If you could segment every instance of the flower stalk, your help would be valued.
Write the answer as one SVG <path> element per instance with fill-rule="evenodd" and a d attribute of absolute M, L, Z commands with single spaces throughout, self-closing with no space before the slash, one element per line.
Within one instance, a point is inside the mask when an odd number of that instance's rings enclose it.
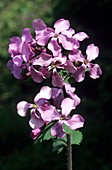
<path fill-rule="evenodd" d="M 71 139 L 71 135 L 69 134 L 67 134 L 67 170 L 72 170 L 72 150 Z"/>

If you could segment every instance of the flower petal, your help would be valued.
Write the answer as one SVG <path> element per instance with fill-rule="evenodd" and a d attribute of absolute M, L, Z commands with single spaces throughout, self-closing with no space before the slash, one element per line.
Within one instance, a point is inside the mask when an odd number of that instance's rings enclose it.
<path fill-rule="evenodd" d="M 99 53 L 99 48 L 93 44 L 92 44 L 88 45 L 88 46 L 86 50 L 87 58 L 89 61 L 93 60 L 98 57 Z"/>
<path fill-rule="evenodd" d="M 56 34 L 66 30 L 69 29 L 70 25 L 69 21 L 62 18 L 62 19 L 57 20 L 54 25 L 55 31 Z"/>
<path fill-rule="evenodd" d="M 65 132 L 61 122 L 60 121 L 54 125 L 51 129 L 51 135 L 54 136 L 61 138 L 63 138 L 65 136 Z"/>
<path fill-rule="evenodd" d="M 90 77 L 94 79 L 95 79 L 99 78 L 102 73 L 102 71 L 99 65 L 98 64 L 94 64 L 90 63 L 89 68 Z"/>
<path fill-rule="evenodd" d="M 35 141 L 36 137 L 37 139 L 39 135 L 40 135 L 41 131 L 41 129 L 37 128 L 33 130 L 32 129 L 30 136 L 31 134 L 31 136 Z"/>
<path fill-rule="evenodd" d="M 70 127 L 70 129 L 74 130 L 79 128 L 83 127 L 84 123 L 84 120 L 82 116 L 78 114 L 73 115 L 69 120 L 64 121 L 65 124 Z"/>
<path fill-rule="evenodd" d="M 25 101 L 22 101 L 18 103 L 17 106 L 17 111 L 20 116 L 25 117 L 28 109 L 32 107 L 33 105 Z"/>
<path fill-rule="evenodd" d="M 65 116 L 69 115 L 72 109 L 74 109 L 74 100 L 73 100 L 69 98 L 66 98 L 62 100 L 61 107 L 62 111 L 62 115 Z"/>
<path fill-rule="evenodd" d="M 33 41 L 32 36 L 30 32 L 30 29 L 29 28 L 25 28 L 24 30 L 23 28 L 22 35 L 22 39 L 21 37 L 22 41 L 28 42 L 27 43 L 32 41 L 32 39 Z"/>
<path fill-rule="evenodd" d="M 73 76 L 77 82 L 80 82 L 84 80 L 85 76 L 85 72 L 86 66 L 84 64 L 79 67 L 77 67 L 77 71 L 76 69 L 75 73 L 73 73 Z"/>
<path fill-rule="evenodd" d="M 38 71 L 32 66 L 30 69 L 31 76 L 34 82 L 39 83 L 41 83 L 42 82 L 44 78 L 42 73 L 39 71 Z"/>
<path fill-rule="evenodd" d="M 38 100 L 41 99 L 50 99 L 51 97 L 52 91 L 50 87 L 48 86 L 43 86 L 40 90 L 40 92 L 35 96 L 34 101 L 36 104 Z"/>
<path fill-rule="evenodd" d="M 47 27 L 45 23 L 39 18 L 37 19 L 35 19 L 32 24 L 32 27 L 36 30 L 34 31 L 39 31 L 37 32 L 42 31 Z"/>
<path fill-rule="evenodd" d="M 30 125 L 32 129 L 40 128 L 44 125 L 44 121 L 38 116 L 36 114 L 32 114 L 32 115 L 29 121 L 29 125 Z"/>
<path fill-rule="evenodd" d="M 57 73 L 56 69 L 53 69 L 52 78 L 52 82 L 53 86 L 62 88 L 63 86 L 63 82 L 64 82 L 62 77 Z"/>
<path fill-rule="evenodd" d="M 54 57 L 55 55 L 55 57 L 59 55 L 61 51 L 61 47 L 58 45 L 57 40 L 58 39 L 52 38 L 48 44 L 48 48 L 51 52 L 52 51 Z"/>
<path fill-rule="evenodd" d="M 89 37 L 86 33 L 82 32 L 78 32 L 80 33 L 76 33 L 73 37 L 80 41 L 82 41 L 86 38 L 90 38 Z"/>

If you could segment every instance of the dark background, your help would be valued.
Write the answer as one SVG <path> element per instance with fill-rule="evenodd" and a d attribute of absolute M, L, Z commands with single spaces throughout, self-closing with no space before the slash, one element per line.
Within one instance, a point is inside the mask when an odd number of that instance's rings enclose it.
<path fill-rule="evenodd" d="M 48 26 L 52 26 L 55 21 L 61 18 L 68 19 L 76 32 L 83 31 L 87 33 L 90 37 L 89 39 L 84 41 L 83 48 L 85 48 L 89 43 L 93 43 L 98 46 L 100 50 L 100 54 L 96 61 L 101 67 L 103 72 L 102 76 L 96 80 L 91 79 L 88 75 L 84 81 L 80 83 L 73 83 L 77 90 L 76 91 L 81 98 L 82 102 L 77 108 L 77 112 L 81 114 L 85 118 L 86 122 L 84 128 L 80 130 L 83 132 L 83 140 L 80 146 L 73 146 L 73 170 L 111 170 L 112 168 L 112 115 L 111 107 L 112 85 L 112 18 L 111 20 L 112 12 L 112 0 L 77 0 L 79 1 L 71 0 L 32 0 L 15 0 L 17 1 L 2 0 L 0 3 L 0 170 L 39 170 L 47 169 L 52 170 L 66 170 L 66 149 L 63 150 L 61 154 L 52 151 L 52 141 L 46 141 L 40 144 L 34 144 L 34 142 L 29 135 L 31 129 L 28 124 L 29 117 L 25 118 L 21 118 L 16 111 L 16 104 L 21 100 L 33 101 L 34 96 L 38 90 L 39 86 L 30 79 L 22 82 L 14 78 L 10 73 L 6 66 L 6 64 L 10 57 L 7 51 L 10 37 L 16 35 L 21 36 L 22 29 L 26 27 L 30 27 L 33 34 L 31 26 L 33 19 L 40 18 L 44 20 Z"/>

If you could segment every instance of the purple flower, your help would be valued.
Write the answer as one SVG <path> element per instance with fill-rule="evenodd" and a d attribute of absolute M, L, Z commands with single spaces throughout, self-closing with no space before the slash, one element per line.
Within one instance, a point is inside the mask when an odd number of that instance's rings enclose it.
<path fill-rule="evenodd" d="M 84 123 L 84 119 L 79 114 L 75 114 L 71 117 L 70 118 L 70 113 L 74 108 L 75 107 L 74 104 L 74 100 L 73 100 L 69 98 L 66 98 L 62 100 L 61 107 L 61 112 L 57 112 L 57 116 L 55 117 L 55 121 L 57 118 L 58 122 L 51 128 L 51 134 L 54 136 L 56 136 L 60 138 L 63 138 L 66 134 L 63 127 L 63 124 L 65 124 L 70 127 L 70 129 L 74 130 L 79 128 L 83 127 Z"/>
<path fill-rule="evenodd" d="M 86 50 L 86 56 L 83 56 L 80 50 L 75 50 L 71 51 L 69 55 L 68 56 L 70 61 L 74 63 L 75 61 L 76 66 L 74 72 L 70 72 L 73 73 L 73 76 L 77 82 L 79 82 L 83 81 L 85 77 L 85 73 L 86 69 L 90 69 L 89 70 L 90 77 L 94 79 L 99 78 L 99 77 L 102 73 L 100 66 L 97 64 L 95 64 L 91 63 L 91 61 L 96 59 L 98 57 L 99 53 L 99 48 L 93 44 L 92 44 L 88 45 L 88 46 Z M 69 65 L 65 66 L 68 67 L 69 67 Z"/>
<path fill-rule="evenodd" d="M 39 19 L 33 21 L 33 26 L 35 30 L 36 34 L 36 38 L 37 42 L 39 45 L 44 45 L 44 47 L 47 43 L 48 43 L 48 47 L 48 48 L 51 52 L 52 50 L 53 56 L 58 56 L 61 51 L 62 51 L 60 46 L 59 43 L 62 44 L 63 48 L 67 50 L 72 50 L 74 45 L 74 40 L 72 39 L 72 35 L 73 35 L 75 31 L 71 28 L 70 29 L 70 24 L 68 20 L 62 19 L 60 19 L 54 23 L 54 29 L 47 27 L 43 21 Z M 38 27 L 41 28 L 43 29 L 38 29 Z M 50 40 L 49 44 L 48 41 L 50 38 Z"/>

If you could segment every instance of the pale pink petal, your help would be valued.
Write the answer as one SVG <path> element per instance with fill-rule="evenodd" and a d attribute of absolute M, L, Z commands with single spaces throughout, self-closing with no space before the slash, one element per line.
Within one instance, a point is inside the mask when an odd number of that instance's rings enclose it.
<path fill-rule="evenodd" d="M 42 31 L 47 27 L 45 23 L 39 18 L 37 19 L 35 19 L 32 24 L 32 27 L 36 30 L 34 31 L 40 32 L 38 31 Z"/>
<path fill-rule="evenodd" d="M 51 64 L 52 59 L 52 55 L 48 54 L 44 52 L 42 52 L 39 56 L 34 59 L 32 63 L 34 65 L 38 65 L 46 67 Z"/>
<path fill-rule="evenodd" d="M 33 130 L 32 129 L 30 136 L 31 134 L 31 136 L 35 141 L 36 137 L 37 139 L 39 135 L 40 135 L 41 131 L 41 129 L 37 128 Z"/>
<path fill-rule="evenodd" d="M 73 37 L 80 41 L 82 41 L 86 38 L 90 38 L 89 37 L 86 33 L 82 32 L 78 32 L 80 33 L 76 33 Z"/>
<path fill-rule="evenodd" d="M 19 67 L 22 65 L 23 60 L 21 55 L 15 55 L 17 56 L 13 57 L 13 61 L 16 66 Z"/>
<path fill-rule="evenodd" d="M 53 69 L 52 78 L 52 82 L 53 86 L 62 88 L 63 86 L 63 82 L 64 82 L 62 77 L 57 73 L 56 69 Z"/>
<path fill-rule="evenodd" d="M 89 65 L 89 69 L 90 77 L 94 79 L 95 79 L 99 78 L 102 73 L 102 71 L 99 65 L 97 64 L 91 64 Z"/>
<path fill-rule="evenodd" d="M 86 50 L 87 58 L 89 61 L 93 60 L 98 57 L 99 53 L 99 48 L 93 44 L 92 44 L 88 45 L 88 46 Z"/>
<path fill-rule="evenodd" d="M 50 105 L 49 106 L 43 107 L 39 107 L 38 110 L 40 112 L 41 116 L 44 121 L 49 122 L 56 120 L 59 120 L 61 116 L 56 110 L 54 106 Z"/>
<path fill-rule="evenodd" d="M 33 114 L 30 119 L 29 121 L 29 125 L 30 125 L 32 129 L 40 128 L 45 124 L 43 120 L 38 116 L 35 114 Z"/>
<path fill-rule="evenodd" d="M 61 47 L 58 45 L 57 40 L 58 39 L 52 38 L 48 44 L 48 48 L 51 52 L 52 50 L 53 56 L 58 56 L 59 55 L 61 51 Z"/>
<path fill-rule="evenodd" d="M 65 35 L 60 34 L 58 37 L 59 41 L 59 43 L 61 43 L 64 49 L 68 50 L 72 50 L 74 45 L 74 41 L 73 38 L 70 38 Z"/>
<path fill-rule="evenodd" d="M 57 34 L 65 30 L 69 29 L 70 25 L 69 21 L 64 19 L 60 19 L 56 21 L 54 25 L 55 31 L 56 35 Z"/>
<path fill-rule="evenodd" d="M 42 73 L 39 71 L 38 71 L 32 66 L 30 69 L 31 76 L 34 82 L 39 83 L 41 83 L 42 82 L 44 78 Z"/>
<path fill-rule="evenodd" d="M 69 115 L 72 109 L 74 109 L 74 100 L 71 99 L 67 97 L 68 98 L 63 99 L 61 104 L 62 114 L 64 116 L 65 116 Z"/>
<path fill-rule="evenodd" d="M 85 76 L 85 72 L 86 66 L 84 64 L 79 67 L 77 67 L 77 71 L 76 69 L 75 73 L 73 73 L 73 76 L 77 82 L 80 82 L 84 80 Z"/>
<path fill-rule="evenodd" d="M 31 108 L 33 105 L 25 101 L 22 101 L 18 103 L 17 106 L 17 111 L 20 116 L 25 117 L 29 108 Z"/>
<path fill-rule="evenodd" d="M 59 122 L 55 124 L 51 129 L 51 135 L 54 136 L 61 138 L 63 138 L 65 136 L 65 132 L 63 126 L 62 127 L 62 122 L 61 121 L 57 121 Z"/>
<path fill-rule="evenodd" d="M 85 58 L 83 56 L 80 50 L 79 49 L 75 49 L 69 53 L 68 58 L 71 60 L 69 61 L 76 62 L 80 62 L 78 61 L 83 62 Z"/>
<path fill-rule="evenodd" d="M 84 120 L 82 116 L 78 114 L 76 114 L 72 116 L 69 120 L 65 120 L 64 122 L 68 127 L 69 125 L 70 129 L 74 130 L 79 128 L 83 127 L 84 123 Z"/>
<path fill-rule="evenodd" d="M 23 28 L 22 35 L 22 39 L 21 37 L 22 41 L 28 42 L 27 43 L 32 41 L 32 39 L 33 41 L 32 36 L 30 32 L 30 29 L 29 28 L 25 28 L 24 30 Z"/>
<path fill-rule="evenodd" d="M 52 91 L 50 87 L 48 86 L 43 86 L 40 90 L 40 92 L 35 96 L 34 101 L 36 104 L 38 100 L 42 98 L 43 99 L 50 99 L 52 94 Z"/>
<path fill-rule="evenodd" d="M 66 35 L 68 37 L 73 37 L 71 36 L 75 33 L 74 29 L 70 28 L 70 29 L 62 31 L 61 33 L 64 35 Z"/>

